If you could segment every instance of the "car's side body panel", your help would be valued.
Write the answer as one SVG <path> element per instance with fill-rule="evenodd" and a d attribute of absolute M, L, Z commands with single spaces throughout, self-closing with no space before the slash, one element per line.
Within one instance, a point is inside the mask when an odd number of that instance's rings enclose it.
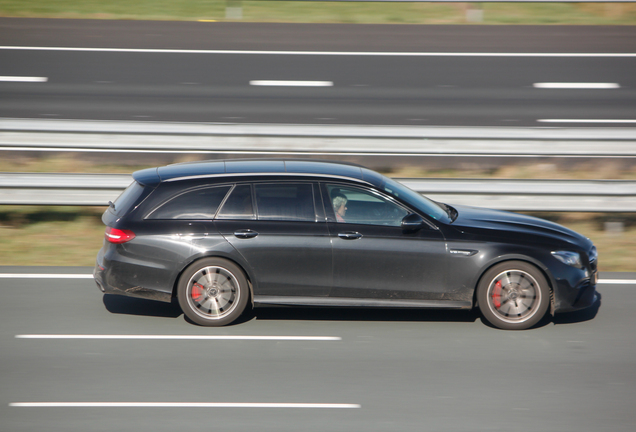
<path fill-rule="evenodd" d="M 328 296 L 332 281 L 332 251 L 326 224 L 317 222 L 289 222 L 255 221 L 215 221 L 215 225 L 224 237 L 251 268 L 255 285 L 254 289 L 255 295 L 308 296 Z M 252 238 L 243 238 L 236 235 L 242 232 L 250 232 L 257 235 Z M 215 250 L 211 249 L 209 253 L 213 254 Z"/>
<path fill-rule="evenodd" d="M 438 230 L 424 229 L 414 233 L 404 233 L 400 227 L 391 227 L 370 225 L 330 223 L 333 251 L 334 286 L 330 296 L 337 297 L 413 300 L 456 300 L 447 296 L 446 272 L 447 260 L 444 239 Z M 360 234 L 360 238 L 350 239 L 343 236 L 351 232 Z"/>

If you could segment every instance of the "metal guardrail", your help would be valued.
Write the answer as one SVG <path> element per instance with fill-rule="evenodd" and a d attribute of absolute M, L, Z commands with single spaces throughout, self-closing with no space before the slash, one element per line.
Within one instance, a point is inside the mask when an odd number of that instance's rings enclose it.
<path fill-rule="evenodd" d="M 45 152 L 68 152 L 154 154 L 249 155 L 307 156 L 316 155 L 397 156 L 505 157 L 636 158 L 636 128 L 580 127 L 465 127 L 397 126 L 311 125 L 242 124 L 112 121 L 88 121 L 2 118 L 0 122 L 0 151 Z"/>
<path fill-rule="evenodd" d="M 108 174 L 52 174 L 30 173 L 1 173 L 0 178 L 0 205 L 62 205 L 85 206 L 100 206 L 107 205 L 109 201 L 114 201 L 118 196 L 132 181 L 132 177 L 128 175 Z"/>
<path fill-rule="evenodd" d="M 511 180 L 489 179 L 396 179 L 412 189 L 432 199 L 450 204 L 476 206 L 515 211 L 565 211 L 588 212 L 636 212 L 636 181 L 608 180 L 597 181 L 561 180 Z M 132 180 L 131 175 L 105 174 L 47 174 L 25 173 L 2 173 L 0 177 L 0 205 L 57 205 L 102 206 L 115 199 Z"/>

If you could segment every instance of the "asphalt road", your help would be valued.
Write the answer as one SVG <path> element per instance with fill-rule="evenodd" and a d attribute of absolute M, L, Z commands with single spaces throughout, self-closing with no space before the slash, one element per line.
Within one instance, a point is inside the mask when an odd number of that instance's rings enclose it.
<path fill-rule="evenodd" d="M 468 312 L 416 311 L 347 311 L 263 309 L 247 322 L 224 328 L 203 328 L 188 324 L 175 306 L 121 297 L 102 296 L 91 279 L 0 278 L 0 431 L 104 431 L 121 430 L 154 431 L 194 430 L 261 431 L 423 431 L 635 431 L 636 365 L 636 284 L 600 284 L 601 305 L 586 312 L 558 317 L 535 329 L 521 332 L 500 331 L 484 325 L 476 314 Z M 335 340 L 169 339 L 60 339 L 24 338 L 29 335 L 247 336 L 280 336 L 331 337 Z M 2 268 L 0 273 L 91 273 L 88 268 Z M 12 403 L 93 403 L 114 402 L 130 404 L 118 407 L 18 406 Z M 636 273 L 601 274 L 601 279 L 636 279 Z M 139 403 L 171 403 L 171 407 L 139 407 Z M 188 407 L 182 403 L 245 405 Z"/>
<path fill-rule="evenodd" d="M 459 26 L 321 25 L 54 20 L 0 19 L 0 76 L 36 78 L 35 82 L 0 81 L 0 117 L 259 123 L 481 126 L 636 126 L 636 27 L 534 26 Z M 86 49 L 81 51 L 48 50 L 52 47 Z"/>

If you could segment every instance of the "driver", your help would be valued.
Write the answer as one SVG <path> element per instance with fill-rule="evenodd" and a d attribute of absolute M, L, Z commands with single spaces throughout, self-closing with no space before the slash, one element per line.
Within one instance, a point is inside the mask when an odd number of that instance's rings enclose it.
<path fill-rule="evenodd" d="M 337 222 L 344 223 L 345 221 L 344 217 L 346 213 L 347 209 L 346 205 L 348 200 L 343 194 L 337 194 L 332 198 L 332 202 Z"/>

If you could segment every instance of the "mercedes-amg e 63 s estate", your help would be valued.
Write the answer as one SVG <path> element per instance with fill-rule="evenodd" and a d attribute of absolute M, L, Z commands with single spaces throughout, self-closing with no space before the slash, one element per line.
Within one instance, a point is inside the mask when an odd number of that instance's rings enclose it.
<path fill-rule="evenodd" d="M 287 306 L 478 309 L 484 318 L 497 328 L 522 329 L 534 326 L 548 313 L 567 312 L 591 306 L 596 300 L 597 250 L 589 239 L 558 224 L 521 214 L 436 203 L 393 180 L 358 165 L 307 160 L 231 160 L 177 164 L 134 172 L 134 181 L 104 213 L 105 240 L 97 258 L 94 277 L 101 291 L 168 302 L 176 297 L 184 313 L 194 324 L 220 326 L 233 322 L 249 308 L 266 305 Z"/>

